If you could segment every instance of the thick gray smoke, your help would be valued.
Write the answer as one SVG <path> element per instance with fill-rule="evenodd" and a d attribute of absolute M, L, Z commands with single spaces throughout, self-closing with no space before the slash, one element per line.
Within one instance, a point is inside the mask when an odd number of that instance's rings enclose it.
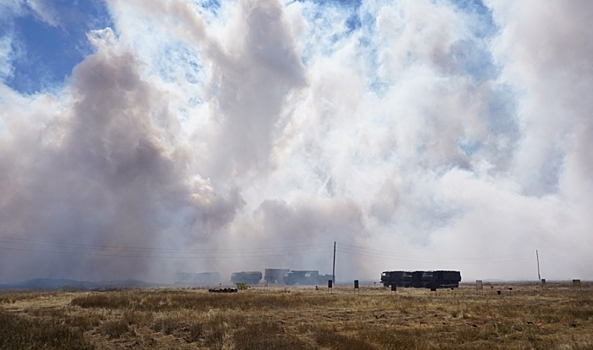
<path fill-rule="evenodd" d="M 485 1 L 483 6 L 461 6 L 455 1 L 364 1 L 356 7 L 314 1 L 244 0 L 209 8 L 188 0 L 154 1 L 108 0 L 114 27 L 87 33 L 96 51 L 75 67 L 63 86 L 26 96 L 0 83 L 0 244 L 1 282 L 49 276 L 95 280 L 131 278 L 170 282 L 176 272 L 220 271 L 224 280 L 232 271 L 270 268 L 317 269 L 330 274 L 333 242 L 338 241 L 338 278 L 376 278 L 385 269 L 460 269 L 465 278 L 535 279 L 535 250 L 539 248 L 544 279 L 593 278 L 589 253 L 593 247 L 593 168 L 592 69 L 589 61 L 593 54 L 593 4 L 587 1 Z M 12 60 L 4 40 L 0 40 L 0 79 L 10 74 Z M 13 12 L 25 5 L 13 0 Z"/>
<path fill-rule="evenodd" d="M 1 219 L 3 236 L 14 238 L 2 242 L 16 248 L 4 251 L 3 258 L 13 269 L 8 276 L 74 276 L 78 278 L 116 278 L 145 276 L 150 267 L 147 262 L 154 253 L 151 249 L 183 246 L 201 240 L 205 241 L 234 219 L 236 213 L 244 204 L 237 189 L 223 193 L 214 190 L 210 182 L 190 172 L 193 154 L 187 143 L 176 136 L 180 126 L 161 97 L 162 91 L 142 79 L 138 70 L 139 61 L 131 52 L 113 47 L 116 43 L 111 31 L 107 30 L 90 39 L 98 44 L 98 51 L 75 68 L 63 100 L 33 98 L 33 106 L 23 112 L 15 94 L 5 89 L 8 109 L 4 116 L 6 128 L 1 152 L 3 201 Z"/>

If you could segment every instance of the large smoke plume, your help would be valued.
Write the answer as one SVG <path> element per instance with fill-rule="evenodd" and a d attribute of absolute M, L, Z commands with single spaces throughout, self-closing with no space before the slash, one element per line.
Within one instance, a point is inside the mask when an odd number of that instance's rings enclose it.
<path fill-rule="evenodd" d="M 364 1 L 355 5 L 315 1 L 243 0 L 209 7 L 187 0 L 156 1 L 108 0 L 114 27 L 88 32 L 88 41 L 96 48 L 56 88 L 27 95 L 0 84 L 0 216 L 1 282 L 38 277 L 62 277 L 97 280 L 131 278 L 170 282 L 175 272 L 221 271 L 223 278 L 232 271 L 276 267 L 317 269 L 329 274 L 333 241 L 338 241 L 338 278 L 377 278 L 382 269 L 459 268 L 466 278 L 526 279 L 536 277 L 535 248 L 541 251 L 543 278 L 593 278 L 590 255 L 593 223 L 593 133 L 591 77 L 593 5 L 587 1 L 486 1 L 462 7 L 457 1 Z M 10 76 L 12 60 L 9 35 L 0 41 L 0 78 Z M 28 6 L 15 0 L 3 10 L 15 15 Z"/>

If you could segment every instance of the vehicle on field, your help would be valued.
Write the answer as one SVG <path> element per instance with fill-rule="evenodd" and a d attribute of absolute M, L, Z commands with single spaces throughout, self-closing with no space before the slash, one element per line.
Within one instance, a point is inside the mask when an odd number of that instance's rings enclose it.
<path fill-rule="evenodd" d="M 284 282 L 284 278 L 285 274 L 289 273 L 291 269 L 285 269 L 267 268 L 264 272 L 264 279 L 267 283 L 272 284 L 283 284 Z"/>
<path fill-rule="evenodd" d="M 381 275 L 381 283 L 386 287 L 390 287 L 393 283 L 397 286 L 403 286 L 402 283 L 402 276 L 407 272 L 403 271 L 384 271 Z"/>
<path fill-rule="evenodd" d="M 394 285 L 398 287 L 405 287 L 438 289 L 439 288 L 457 288 L 461 279 L 461 275 L 460 271 L 443 270 L 425 271 L 418 270 L 416 271 L 384 271 L 381 275 L 381 283 L 386 287 Z"/>

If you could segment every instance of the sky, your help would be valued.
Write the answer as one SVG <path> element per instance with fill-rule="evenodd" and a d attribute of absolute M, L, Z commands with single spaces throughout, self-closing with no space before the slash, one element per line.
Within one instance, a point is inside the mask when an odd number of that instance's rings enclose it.
<path fill-rule="evenodd" d="M 538 280 L 537 249 L 541 276 L 549 280 L 593 279 L 593 64 L 593 3 L 586 0 L 398 0 L 394 1 L 366 0 L 0 0 L 0 283 L 43 277 L 88 280 L 135 279 L 171 283 L 176 272 L 219 272 L 225 281 L 233 271 L 273 268 L 311 269 L 330 274 L 336 241 L 336 280 L 379 280 L 381 270 L 460 269 L 463 279 Z"/>

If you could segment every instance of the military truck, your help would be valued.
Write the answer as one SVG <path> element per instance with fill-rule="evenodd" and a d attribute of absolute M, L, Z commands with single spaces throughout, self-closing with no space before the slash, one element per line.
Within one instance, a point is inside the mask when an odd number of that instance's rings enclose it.
<path fill-rule="evenodd" d="M 290 272 L 290 269 L 277 269 L 267 268 L 264 272 L 264 279 L 267 283 L 272 284 L 280 284 L 284 283 L 284 275 Z"/>
<path fill-rule="evenodd" d="M 422 286 L 425 288 L 435 289 L 440 288 L 457 288 L 461 279 L 461 275 L 459 271 L 452 271 L 438 270 L 436 271 L 425 271 L 422 276 L 421 281 Z"/>
<path fill-rule="evenodd" d="M 384 271 L 381 275 L 381 283 L 386 287 L 390 287 L 391 285 L 402 286 L 402 276 L 404 275 L 405 271 Z"/>
<path fill-rule="evenodd" d="M 432 271 L 424 271 L 418 270 L 416 271 L 384 271 L 381 275 L 381 283 L 386 287 L 394 285 L 398 287 L 428 288 L 432 289 L 443 288 L 457 288 L 461 279 L 461 275 L 459 271 L 440 270 Z"/>

